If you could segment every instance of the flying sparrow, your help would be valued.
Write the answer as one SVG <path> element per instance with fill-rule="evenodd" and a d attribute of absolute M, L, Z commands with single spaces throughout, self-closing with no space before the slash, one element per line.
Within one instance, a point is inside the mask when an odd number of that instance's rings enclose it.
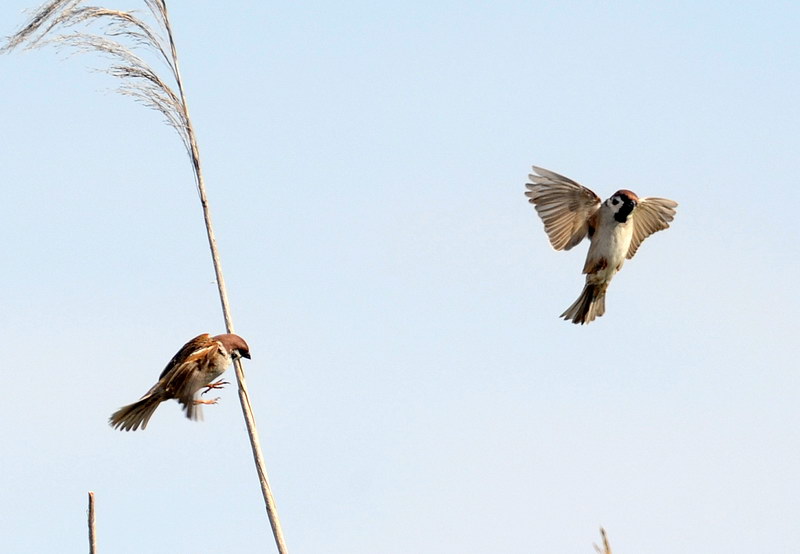
<path fill-rule="evenodd" d="M 205 387 L 204 393 L 212 389 L 219 388 L 228 383 L 223 381 L 211 383 L 223 373 L 231 362 L 233 356 L 250 358 L 249 348 L 244 339 L 234 334 L 223 334 L 213 337 L 208 334 L 202 334 L 185 344 L 169 362 L 159 377 L 159 381 L 137 402 L 120 408 L 110 417 L 109 422 L 112 427 L 127 431 L 131 430 L 144 429 L 156 409 L 163 401 L 174 398 L 182 405 L 189 419 L 199 419 L 201 415 L 199 404 L 214 404 L 217 400 L 201 400 L 196 398 L 196 393 Z"/>
<path fill-rule="evenodd" d="M 622 189 L 603 202 L 594 192 L 563 176 L 539 167 L 533 166 L 534 174 L 529 175 L 526 194 L 544 223 L 545 229 L 554 250 L 569 250 L 587 236 L 591 243 L 583 270 L 586 275 L 586 284 L 580 296 L 560 317 L 578 324 L 585 324 L 604 314 L 606 290 L 613 277 L 621 268 L 625 260 L 633 257 L 644 239 L 658 231 L 667 229 L 675 214 L 676 202 L 662 198 L 640 198 L 630 190 Z"/>

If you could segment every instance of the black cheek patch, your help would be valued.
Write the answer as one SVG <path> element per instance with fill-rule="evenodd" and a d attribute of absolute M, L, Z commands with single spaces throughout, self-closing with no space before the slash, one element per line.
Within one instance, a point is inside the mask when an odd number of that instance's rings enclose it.
<path fill-rule="evenodd" d="M 624 202 L 617 213 L 614 214 L 614 218 L 617 222 L 621 223 L 625 223 L 633 210 L 635 205 L 628 202 Z"/>

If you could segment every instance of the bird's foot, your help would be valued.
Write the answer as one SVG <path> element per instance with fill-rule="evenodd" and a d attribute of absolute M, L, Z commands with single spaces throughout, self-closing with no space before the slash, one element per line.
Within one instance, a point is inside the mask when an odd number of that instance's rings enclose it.
<path fill-rule="evenodd" d="M 200 394 L 202 395 L 206 394 L 208 392 L 213 389 L 220 389 L 227 385 L 231 383 L 221 380 L 216 382 L 206 385 L 205 390 Z"/>
<path fill-rule="evenodd" d="M 213 405 L 217 404 L 220 399 L 218 396 L 217 398 L 211 399 L 210 400 L 196 399 L 193 402 L 194 405 Z"/>

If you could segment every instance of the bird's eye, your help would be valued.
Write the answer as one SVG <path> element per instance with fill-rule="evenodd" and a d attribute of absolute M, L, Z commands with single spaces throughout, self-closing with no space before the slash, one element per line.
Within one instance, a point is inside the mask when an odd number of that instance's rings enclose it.
<path fill-rule="evenodd" d="M 612 204 L 616 206 L 617 205 L 619 204 L 619 199 L 615 197 L 615 198 L 612 199 Z"/>

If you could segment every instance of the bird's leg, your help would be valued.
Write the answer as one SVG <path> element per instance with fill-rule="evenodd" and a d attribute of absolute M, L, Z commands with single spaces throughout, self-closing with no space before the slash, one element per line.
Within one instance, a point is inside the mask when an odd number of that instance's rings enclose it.
<path fill-rule="evenodd" d="M 226 381 L 221 380 L 216 382 L 207 384 L 205 388 L 205 390 L 200 394 L 202 395 L 206 394 L 208 392 L 213 389 L 218 389 L 222 388 L 226 385 L 230 384 L 230 383 Z"/>
<path fill-rule="evenodd" d="M 220 399 L 219 397 L 216 398 L 208 400 L 198 399 L 193 400 L 193 405 L 213 405 L 217 404 Z"/>

